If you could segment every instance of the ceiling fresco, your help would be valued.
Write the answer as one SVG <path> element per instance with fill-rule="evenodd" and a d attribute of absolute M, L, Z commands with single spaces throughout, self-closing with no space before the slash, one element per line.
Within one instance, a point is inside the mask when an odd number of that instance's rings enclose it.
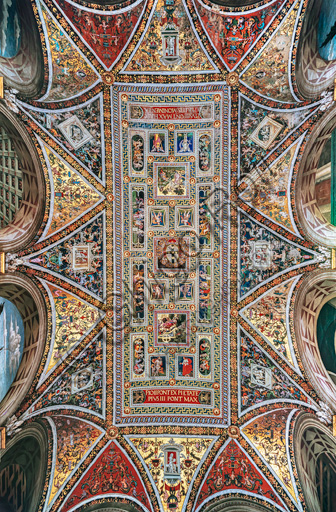
<path fill-rule="evenodd" d="M 25 95 L 22 70 L 15 89 L 15 74 L 7 75 L 20 55 L 29 56 L 24 26 L 21 39 L 0 47 L 0 68 L 5 77 L 4 107 L 24 125 L 43 173 L 30 189 L 31 204 L 45 204 L 33 237 L 19 246 L 0 247 L 6 254 L 5 293 L 0 275 L 0 295 L 7 302 L 28 281 L 30 314 L 21 303 L 12 307 L 19 313 L 21 339 L 37 332 L 42 343 L 34 354 L 20 347 L 21 370 L 0 407 L 8 451 L 27 430 L 37 428 L 35 435 L 45 443 L 47 454 L 39 499 L 27 512 L 72 512 L 114 503 L 121 510 L 144 512 L 200 512 L 235 497 L 252 510 L 309 512 L 304 486 L 295 449 L 295 428 L 303 414 L 329 423 L 336 410 L 334 385 L 322 363 L 315 338 L 315 318 L 326 296 L 336 295 L 331 248 L 336 247 L 335 227 L 322 220 L 313 192 L 317 153 L 310 141 L 316 127 L 333 106 L 334 46 L 320 42 L 331 28 L 306 22 L 312 3 L 305 0 L 265 0 L 251 5 L 226 7 L 207 0 L 140 0 L 111 5 L 72 0 L 32 0 L 32 8 L 41 45 L 42 87 Z M 304 64 L 324 58 L 309 74 Z M 324 46 L 320 58 L 309 41 Z M 27 328 L 35 303 L 39 313 Z M 8 37 L 16 30 L 13 17 Z M 323 17 L 330 4 L 323 2 Z"/>

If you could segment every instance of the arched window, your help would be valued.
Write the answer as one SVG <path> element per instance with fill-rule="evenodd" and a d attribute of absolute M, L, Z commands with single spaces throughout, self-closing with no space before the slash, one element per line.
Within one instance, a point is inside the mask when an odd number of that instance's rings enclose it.
<path fill-rule="evenodd" d="M 4 451 L 2 451 L 2 457 L 0 463 L 0 508 L 1 512 L 36 512 L 39 506 L 47 472 L 47 448 L 48 444 L 47 437 L 44 427 L 38 423 L 35 423 L 24 429 L 11 440 Z"/>
<path fill-rule="evenodd" d="M 330 299 L 322 305 L 317 318 L 316 329 L 316 336 L 322 361 L 331 378 L 336 386 L 336 347 L 335 343 L 336 339 L 336 297 Z"/>
<path fill-rule="evenodd" d="M 336 502 L 336 457 L 334 453 L 331 452 L 321 453 L 316 462 L 316 484 L 321 510 L 321 512 L 333 512 L 334 506 Z"/>
<path fill-rule="evenodd" d="M 99 500 L 98 504 L 95 499 L 91 503 L 81 506 L 78 510 L 77 508 L 78 512 L 143 512 L 143 509 L 138 504 L 131 500 L 128 500 L 124 497 L 119 499 L 117 498 L 107 498 L 103 501 Z"/>
<path fill-rule="evenodd" d="M 336 68 L 336 60 L 333 56 L 336 52 L 335 40 L 332 36 L 335 25 L 336 3 L 332 0 L 313 0 L 307 4 L 303 25 L 301 29 L 297 52 L 296 53 L 295 71 L 297 87 L 304 98 L 315 98 L 333 84 Z"/>
<path fill-rule="evenodd" d="M 294 309 L 294 325 L 298 349 L 309 380 L 322 400 L 334 411 L 336 411 L 336 349 L 335 345 L 336 329 L 336 316 L 334 310 L 334 306 L 336 302 L 336 272 L 329 270 L 319 271 L 309 274 L 300 287 L 295 300 Z"/>
<path fill-rule="evenodd" d="M 44 348 L 46 336 L 46 312 L 44 300 L 40 292 L 31 280 L 13 272 L 11 275 L 0 275 L 0 309 L 2 308 L 0 315 L 0 330 L 5 334 L 1 340 L 1 356 L 3 365 L 1 364 L 1 379 L 0 390 L 2 399 L 0 405 L 0 424 L 5 423 L 6 419 L 12 415 L 25 397 L 37 372 Z"/>
<path fill-rule="evenodd" d="M 6 86 L 15 89 L 26 97 L 36 96 L 40 90 L 43 83 L 43 57 L 40 38 L 32 8 L 31 3 L 24 0 L 12 0 L 9 2 L 6 0 L 0 0 L 0 11 L 2 15 L 0 19 L 0 76 L 3 76 Z"/>
<path fill-rule="evenodd" d="M 332 436 L 329 429 L 316 420 L 315 416 L 303 412 L 296 421 L 294 431 L 294 453 L 300 481 L 305 497 L 305 504 L 309 512 L 334 512 L 336 500 L 336 460 L 335 456 L 336 444 L 335 440 Z"/>
<path fill-rule="evenodd" d="M 330 134 L 326 134 L 325 142 L 322 149 L 317 166 L 315 180 L 316 202 L 323 216 L 327 222 L 336 225 L 336 207 L 335 200 L 336 196 L 334 193 L 335 189 L 336 173 L 336 154 L 332 150 L 332 145 L 334 148 L 336 136 L 336 132 L 334 129 Z"/>
<path fill-rule="evenodd" d="M 229 495 L 219 496 L 221 495 L 215 495 L 213 500 L 212 500 L 200 508 L 198 512 L 265 512 L 269 511 L 269 507 L 260 500 L 258 504 L 255 499 L 253 502 L 248 498 L 250 497 L 244 495 L 237 492 L 236 497 L 232 491 L 231 491 Z"/>
<path fill-rule="evenodd" d="M 0 367 L 2 368 L 0 376 L 0 403 L 8 391 L 16 376 L 22 358 L 24 346 L 24 326 L 22 318 L 18 309 L 11 301 L 1 297 L 1 290 L 0 293 L 0 338 L 1 342 L 0 351 Z"/>
<path fill-rule="evenodd" d="M 241 7 L 250 6 L 255 6 L 262 5 L 263 2 L 259 0 L 260 1 L 252 0 L 211 0 L 211 2 L 223 6 L 224 8 L 226 7 L 237 8 L 238 11 Z"/>
<path fill-rule="evenodd" d="M 26 246 L 37 233 L 42 221 L 45 207 L 45 188 L 43 170 L 35 148 L 29 136 L 13 114 L 0 105 L 0 250 L 7 252 L 14 252 Z"/>
<path fill-rule="evenodd" d="M 336 247 L 336 109 L 332 108 L 320 121 L 315 127 L 311 134 L 303 155 L 296 183 L 295 199 L 300 222 L 307 235 L 316 243 L 329 247 Z"/>
<path fill-rule="evenodd" d="M 118 9 L 126 7 L 136 2 L 136 0 L 75 0 L 79 7 L 81 5 L 88 7 L 92 7 L 93 9 L 97 9 L 97 6 L 101 6 L 102 9 L 107 10 L 115 5 L 115 9 Z"/>
<path fill-rule="evenodd" d="M 336 3 L 332 0 L 322 0 L 319 15 L 317 29 L 317 45 L 319 53 L 321 58 L 327 61 L 331 61 L 336 60 L 336 27 L 335 23 L 336 15 Z"/>

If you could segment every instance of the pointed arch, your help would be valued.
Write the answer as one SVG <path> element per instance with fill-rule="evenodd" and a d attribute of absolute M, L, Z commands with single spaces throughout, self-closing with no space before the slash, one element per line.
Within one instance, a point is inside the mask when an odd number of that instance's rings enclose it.
<path fill-rule="evenodd" d="M 42 46 L 38 29 L 35 19 L 31 3 L 24 0 L 17 0 L 10 3 L 1 0 L 0 5 L 4 21 L 6 9 L 11 11 L 8 14 L 9 18 L 14 20 L 13 26 L 9 23 L 6 27 L 2 27 L 2 22 L 0 22 L 2 31 L 2 42 L 4 37 L 10 41 L 16 40 L 17 42 L 15 49 L 9 53 L 0 54 L 0 75 L 4 77 L 4 82 L 7 87 L 16 89 L 20 94 L 26 98 L 37 97 L 43 85 L 44 71 Z"/>
<path fill-rule="evenodd" d="M 319 204 L 319 193 L 316 185 L 320 174 L 320 158 L 325 148 L 327 143 L 336 127 L 336 107 L 329 109 L 315 126 L 306 145 L 301 162 L 296 182 L 295 195 L 295 201 L 300 223 L 307 236 L 315 243 L 329 247 L 336 247 L 336 227 L 329 222 L 324 215 Z"/>
<path fill-rule="evenodd" d="M 254 7 L 258 7 L 262 5 L 266 1 L 262 1 L 256 2 L 256 0 L 210 0 L 209 4 L 210 3 L 213 3 L 219 5 L 223 7 L 234 8 L 234 10 L 241 10 L 241 8 L 252 6 Z"/>
<path fill-rule="evenodd" d="M 84 505 L 76 509 L 76 512 L 144 512 L 142 507 L 130 500 L 126 498 L 119 499 L 114 497 L 101 500 L 95 500 L 89 504 Z"/>
<path fill-rule="evenodd" d="M 336 296 L 336 271 L 332 270 L 319 270 L 309 274 L 305 279 L 300 287 L 295 299 L 294 308 L 294 326 L 297 345 L 303 365 L 310 382 L 321 399 L 324 402 L 334 411 L 336 411 L 336 382 L 334 382 L 328 372 L 322 359 L 317 336 L 317 323 L 319 315 L 323 306 Z"/>
<path fill-rule="evenodd" d="M 36 512 L 40 504 L 47 474 L 48 458 L 48 442 L 47 431 L 41 422 L 34 422 L 17 434 L 8 442 L 6 448 L 1 452 L 0 473 L 1 484 L 0 495 L 0 510 L 6 512 L 18 511 L 31 512 Z"/>
<path fill-rule="evenodd" d="M 19 169 L 21 182 L 20 203 L 13 218 L 7 225 L 0 229 L 0 251 L 9 252 L 15 252 L 27 246 L 36 235 L 42 223 L 46 201 L 46 190 L 43 170 L 41 162 L 32 140 L 23 125 L 18 119 L 16 115 L 9 111 L 4 105 L 0 103 L 0 119 L 1 131 L 0 142 L 2 179 L 6 181 L 14 178 L 13 160 L 17 160 L 15 166 Z M 7 192 L 13 201 L 12 183 L 10 183 Z M 20 189 L 20 184 L 15 184 L 15 195 Z M 5 166 L 4 161 L 8 162 Z"/>
<path fill-rule="evenodd" d="M 336 460 L 335 456 L 336 442 L 329 429 L 320 422 L 312 414 L 302 413 L 295 422 L 293 440 L 294 438 L 294 454 L 301 486 L 304 494 L 306 507 L 309 512 L 321 512 L 321 496 L 318 490 L 319 468 L 322 458 L 330 462 L 330 466 L 335 466 Z M 332 504 L 336 503 L 332 500 Z"/>
<path fill-rule="evenodd" d="M 269 512 L 274 510 L 274 507 L 265 503 L 261 503 L 261 500 L 254 499 L 253 502 L 250 497 L 242 495 L 235 497 L 229 496 L 216 497 L 198 510 L 197 512 Z"/>
<path fill-rule="evenodd" d="M 24 345 L 22 358 L 14 380 L 12 384 L 0 405 L 0 424 L 4 424 L 9 417 L 14 414 L 27 394 L 37 371 L 39 367 L 45 344 L 47 327 L 47 316 L 45 303 L 41 293 L 32 280 L 18 273 L 0 275 L 0 297 L 11 301 L 18 310 L 21 316 L 24 328 Z"/>
<path fill-rule="evenodd" d="M 336 61 L 327 61 L 322 58 L 319 53 L 318 42 L 318 30 L 319 18 L 322 0 L 314 0 L 308 3 L 299 39 L 298 47 L 295 65 L 296 82 L 300 93 L 304 98 L 309 99 L 318 97 L 321 93 L 332 85 L 334 80 L 336 69 Z"/>

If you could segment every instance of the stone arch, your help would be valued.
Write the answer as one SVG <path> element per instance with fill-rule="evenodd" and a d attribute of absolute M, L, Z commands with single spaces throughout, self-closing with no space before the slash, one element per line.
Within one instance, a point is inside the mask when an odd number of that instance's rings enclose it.
<path fill-rule="evenodd" d="M 41 422 L 35 422 L 25 428 L 7 443 L 6 449 L 2 450 L 0 466 L 0 509 L 5 512 L 37 512 L 41 499 L 47 472 L 48 454 L 48 442 L 47 433 Z"/>
<path fill-rule="evenodd" d="M 321 512 L 320 501 L 317 488 L 317 468 L 319 461 L 322 456 L 330 457 L 333 464 L 336 462 L 335 454 L 336 448 L 336 441 L 328 428 L 320 423 L 313 415 L 305 413 L 301 413 L 295 423 L 294 430 L 294 454 L 300 482 L 304 494 L 306 507 L 309 512 Z"/>
<path fill-rule="evenodd" d="M 256 502 L 256 498 L 252 500 L 250 496 L 241 496 L 233 497 L 231 493 L 231 496 L 224 496 L 221 498 L 216 497 L 212 500 L 199 508 L 196 512 L 264 512 L 269 512 L 275 510 L 272 506 L 267 504 L 266 502 L 263 504 Z"/>
<path fill-rule="evenodd" d="M 96 9 L 98 5 L 102 10 L 112 10 L 113 7 L 116 10 L 122 8 L 124 8 L 136 2 L 138 0 L 81 0 L 75 0 L 75 1 L 79 6 L 82 5 L 89 8 Z"/>
<path fill-rule="evenodd" d="M 303 282 L 297 293 L 294 306 L 294 326 L 297 344 L 302 362 L 309 380 L 322 401 L 326 403 L 333 411 L 336 411 L 336 385 L 331 378 L 323 363 L 320 352 L 316 334 L 316 328 L 318 316 L 321 309 L 324 304 L 336 296 L 336 271 L 330 270 L 323 271 L 319 270 L 309 274 Z"/>
<path fill-rule="evenodd" d="M 41 293 L 33 282 L 33 281 L 18 273 L 0 275 L 0 296 L 10 301 L 15 305 L 19 312 L 23 321 L 24 331 L 24 347 L 21 362 L 13 382 L 0 405 L 0 424 L 4 424 L 9 417 L 13 414 L 27 394 L 38 369 L 44 349 L 47 329 L 47 318 L 45 302 Z"/>
<path fill-rule="evenodd" d="M 9 139 L 12 149 L 11 153 L 17 161 L 20 168 L 22 183 L 22 194 L 20 206 L 11 222 L 4 227 L 0 229 L 0 251 L 9 252 L 14 252 L 27 246 L 37 233 L 43 219 L 46 200 L 46 193 L 44 176 L 40 158 L 28 133 L 13 113 L 9 111 L 0 102 L 0 127 L 6 135 L 6 141 Z M 8 149 L 10 149 L 3 139 L 5 135 L 1 135 L 0 139 L 0 168 L 4 180 L 7 175 L 9 180 L 12 177 L 11 168 L 12 163 L 8 163 L 8 169 L 2 164 L 3 160 L 12 162 L 13 158 L 8 156 Z"/>
<path fill-rule="evenodd" d="M 225 8 L 225 7 L 234 8 L 234 10 L 239 10 L 243 7 L 253 6 L 254 7 L 261 6 L 261 5 L 266 2 L 261 1 L 249 0 L 211 0 L 211 2 L 219 5 Z"/>
<path fill-rule="evenodd" d="M 317 33 L 320 11 L 323 0 L 314 0 L 308 3 L 300 35 L 296 57 L 295 72 L 297 87 L 304 98 L 310 99 L 315 98 L 328 88 L 333 85 L 334 78 L 336 70 L 336 61 L 327 61 L 321 58 L 318 48 L 317 39 Z"/>
<path fill-rule="evenodd" d="M 120 498 L 109 498 L 95 499 L 89 503 L 84 504 L 78 508 L 76 508 L 76 512 L 144 512 L 144 509 L 134 502 L 130 500 L 125 497 Z"/>
<path fill-rule="evenodd" d="M 336 107 L 333 107 L 324 115 L 320 121 L 314 128 L 310 136 L 302 158 L 298 175 L 296 182 L 295 196 L 295 200 L 300 223 L 309 238 L 315 243 L 323 245 L 327 247 L 336 247 L 336 227 L 328 222 L 323 215 L 318 205 L 316 194 L 316 178 L 320 157 L 326 143 L 331 136 L 332 131 L 336 128 Z"/>
<path fill-rule="evenodd" d="M 23 97 L 33 97 L 38 95 L 43 84 L 44 75 L 43 56 L 40 37 L 36 21 L 34 15 L 31 3 L 24 0 L 16 0 L 12 3 L 10 8 L 15 8 L 17 15 L 20 41 L 18 49 L 16 53 L 6 57 L 0 54 L 0 75 L 4 77 L 4 82 L 6 87 L 16 89 Z M 0 0 L 0 6 L 1 12 L 4 12 L 4 0 Z M 0 30 L 4 29 L 0 23 Z M 12 19 L 14 13 L 10 13 Z M 8 37 L 13 37 L 11 33 Z"/>

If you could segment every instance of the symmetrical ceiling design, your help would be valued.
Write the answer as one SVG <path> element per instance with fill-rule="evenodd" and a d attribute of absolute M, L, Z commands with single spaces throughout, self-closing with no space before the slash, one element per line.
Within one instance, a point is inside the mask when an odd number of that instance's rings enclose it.
<path fill-rule="evenodd" d="M 24 427 L 40 420 L 49 431 L 48 466 L 38 512 L 73 512 L 89 505 L 113 502 L 143 512 L 199 512 L 227 497 L 239 497 L 245 504 L 263 505 L 269 511 L 295 512 L 307 510 L 294 453 L 294 424 L 302 411 L 316 416 L 322 398 L 310 383 L 299 349 L 296 317 L 307 315 L 313 299 L 298 312 L 293 306 L 308 274 L 331 265 L 326 253 L 302 227 L 295 189 L 310 132 L 334 100 L 327 94 L 306 99 L 301 94 L 294 67 L 304 44 L 299 42 L 308 1 L 274 0 L 239 8 L 219 6 L 207 0 L 139 0 L 111 6 L 66 0 L 31 0 L 42 46 L 45 79 L 39 96 L 6 96 L 7 108 L 14 110 L 35 144 L 44 173 L 47 200 L 43 221 L 32 243 L 13 255 L 12 270 L 32 281 L 44 298 L 46 309 L 44 352 L 28 393 L 15 412 Z M 308 335 L 301 324 L 301 335 L 309 345 Z"/>

